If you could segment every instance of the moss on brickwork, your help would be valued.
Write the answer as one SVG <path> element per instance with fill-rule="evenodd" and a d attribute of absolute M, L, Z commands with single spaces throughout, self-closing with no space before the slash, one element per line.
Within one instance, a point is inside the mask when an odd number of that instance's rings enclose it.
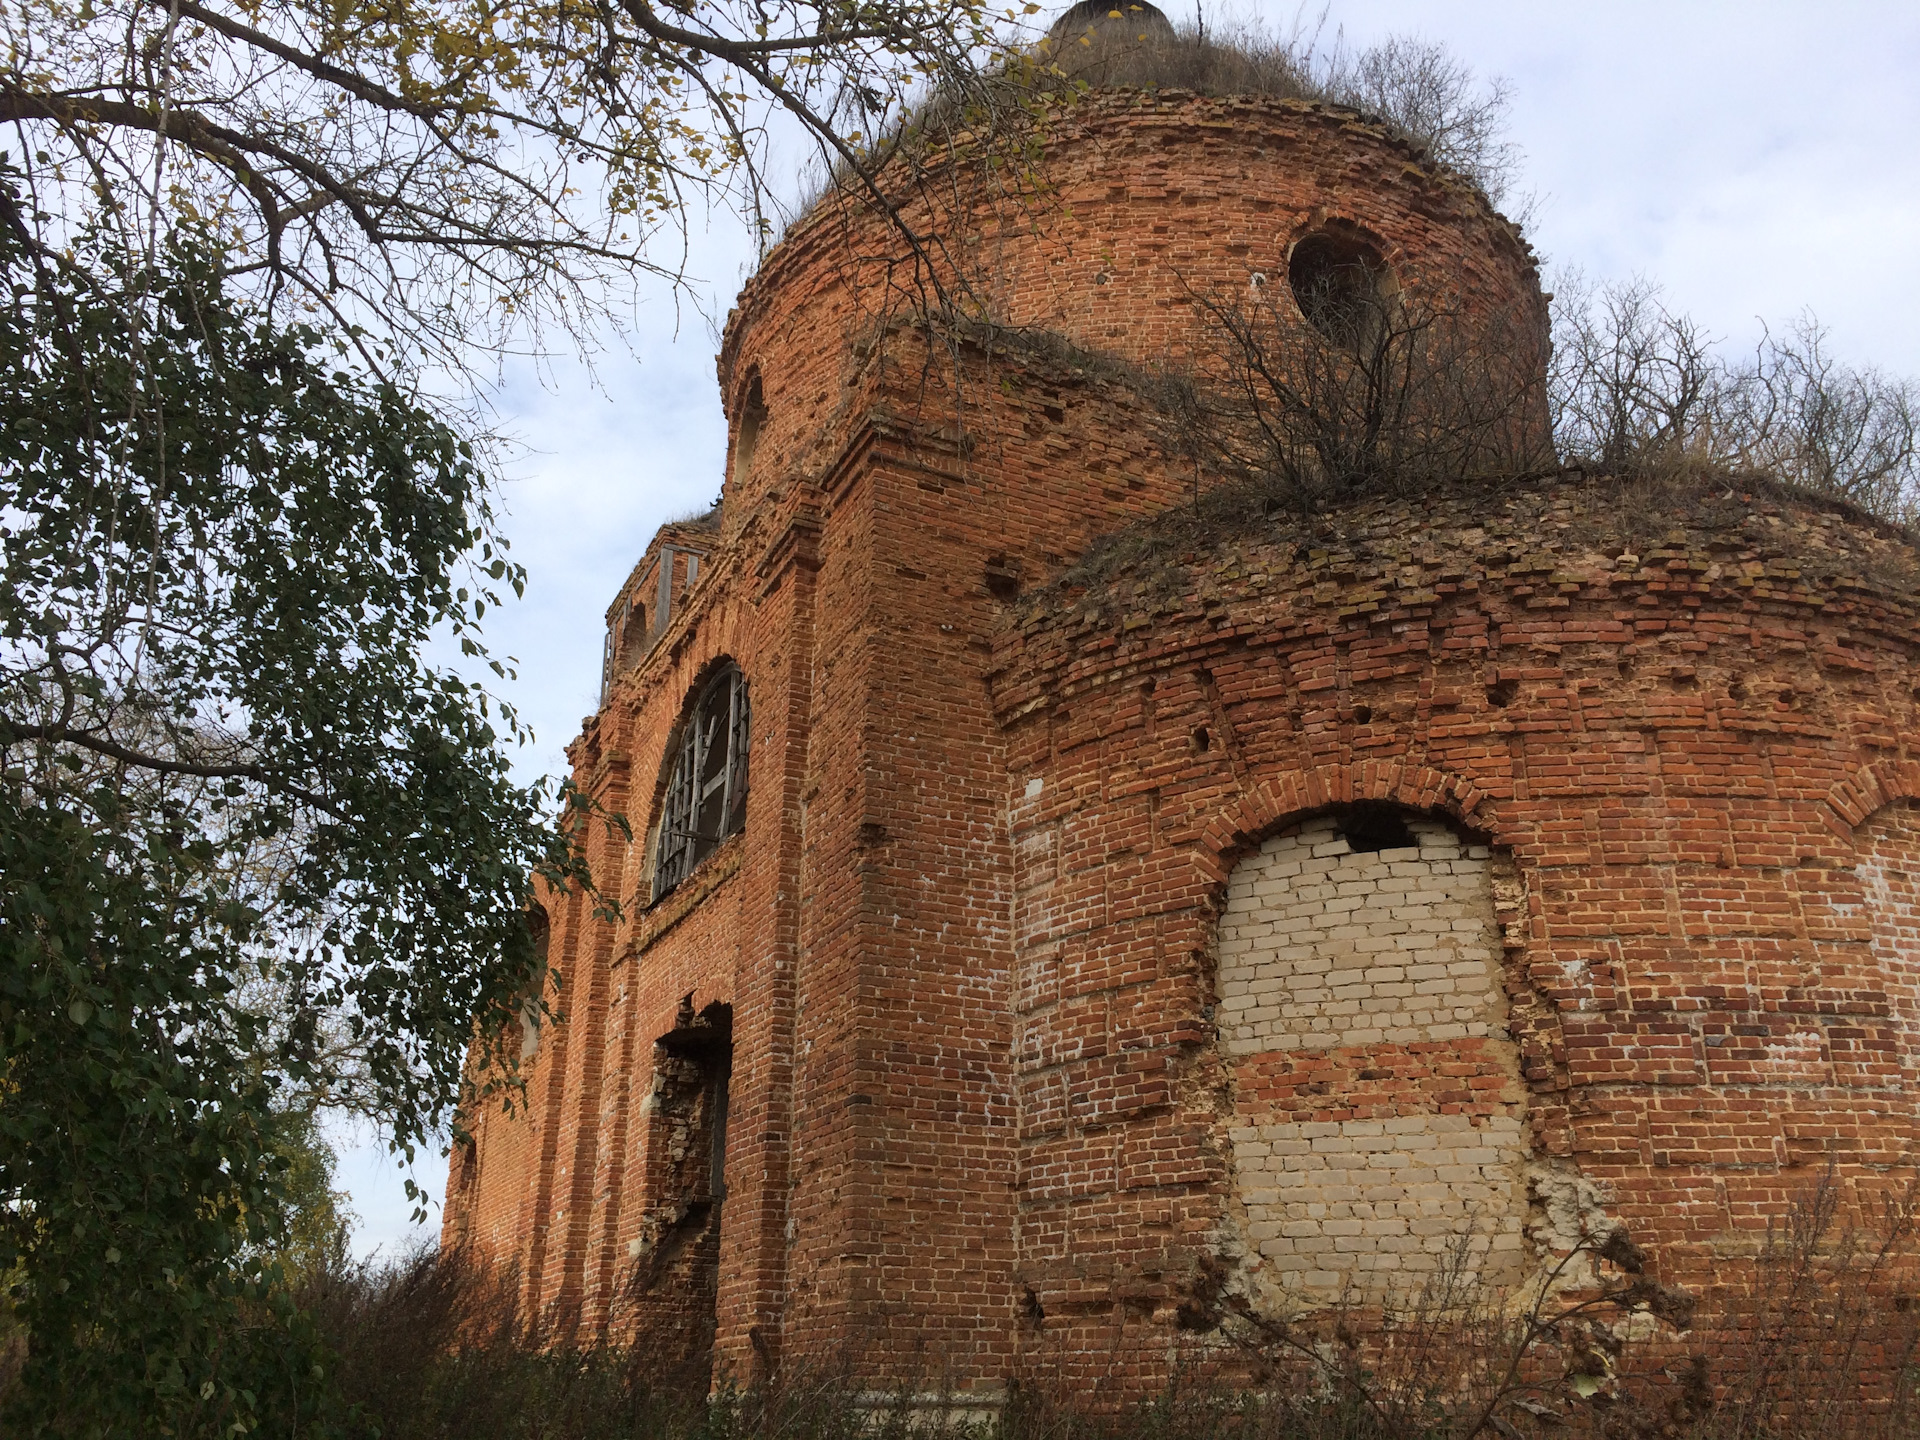
<path fill-rule="evenodd" d="M 1370 614 L 1431 601 L 1435 586 L 1551 576 L 1553 585 L 1575 584 L 1574 576 L 1618 588 L 1634 581 L 1725 588 L 1750 600 L 1803 600 L 1819 587 L 1900 608 L 1920 595 L 1920 554 L 1909 534 L 1842 501 L 1806 494 L 1760 477 L 1711 474 L 1664 480 L 1624 480 L 1568 471 L 1539 476 L 1489 479 L 1420 495 L 1374 495 L 1303 517 L 1256 486 L 1213 486 L 1195 499 L 1100 539 L 1049 587 L 1024 598 L 1017 623 L 1024 628 L 1103 623 L 1115 616 L 1174 613 L 1238 587 L 1308 583 L 1310 603 Z"/>

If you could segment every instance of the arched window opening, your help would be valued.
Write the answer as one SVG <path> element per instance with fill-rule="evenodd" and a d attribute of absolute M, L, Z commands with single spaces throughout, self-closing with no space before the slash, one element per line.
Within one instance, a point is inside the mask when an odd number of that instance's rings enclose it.
<path fill-rule="evenodd" d="M 669 768 L 657 832 L 652 897 L 656 902 L 676 888 L 707 855 L 745 826 L 751 722 L 747 685 L 737 666 L 729 662 L 701 688 L 669 746 Z"/>
<path fill-rule="evenodd" d="M 1289 283 L 1301 314 L 1315 329 L 1338 345 L 1355 350 L 1363 348 L 1385 327 L 1391 280 L 1380 252 L 1359 237 L 1322 229 L 1297 241 L 1289 259 Z"/>
<path fill-rule="evenodd" d="M 760 375 L 756 371 L 750 378 L 738 406 L 735 422 L 733 461 L 729 471 L 730 480 L 736 482 L 744 478 L 751 464 L 768 413 L 764 403 Z"/>
<path fill-rule="evenodd" d="M 523 1065 L 530 1061 L 537 1052 L 540 1035 L 542 1002 L 549 972 L 550 921 L 545 909 L 535 904 L 527 913 L 527 924 L 532 936 L 536 965 L 521 1002 L 522 1040 L 520 1058 Z"/>
<path fill-rule="evenodd" d="M 630 599 L 621 629 L 618 650 L 620 667 L 627 669 L 635 668 L 646 655 L 651 637 L 646 606 L 637 599 Z"/>

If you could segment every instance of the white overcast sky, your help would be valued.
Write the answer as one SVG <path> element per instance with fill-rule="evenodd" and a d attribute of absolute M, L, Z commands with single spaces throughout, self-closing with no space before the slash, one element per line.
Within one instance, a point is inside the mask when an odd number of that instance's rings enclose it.
<path fill-rule="evenodd" d="M 1542 3 L 1346 0 L 1331 7 L 1327 26 L 1360 47 L 1394 32 L 1441 40 L 1481 74 L 1504 76 L 1514 86 L 1510 133 L 1527 157 L 1520 186 L 1542 196 L 1530 235 L 1548 268 L 1575 265 L 1596 281 L 1644 275 L 1664 285 L 1668 300 L 1735 345 L 1810 308 L 1830 328 L 1833 353 L 1850 362 L 1920 376 L 1920 3 L 1893 3 Z M 714 375 L 714 328 L 746 274 L 751 252 L 743 231 L 718 222 L 694 246 L 702 314 L 662 292 L 639 311 L 631 350 L 602 353 L 593 377 L 570 360 L 511 368 L 495 404 L 507 430 L 524 446 L 505 496 L 506 530 L 530 575 L 526 600 L 490 621 L 494 649 L 519 657 L 521 679 L 508 690 L 538 732 L 521 765 L 529 777 L 562 769 L 562 748 L 596 704 L 603 610 L 660 521 L 707 504 L 718 493 L 725 435 Z M 358 1216 L 355 1250 L 389 1252 L 436 1230 L 445 1157 L 423 1157 L 413 1174 L 436 1202 L 426 1227 L 411 1226 L 399 1174 L 373 1135 L 342 1136 L 340 1182 Z M 1290 27 L 1297 11 L 1291 4 L 1208 6 L 1209 24 L 1240 15 Z"/>

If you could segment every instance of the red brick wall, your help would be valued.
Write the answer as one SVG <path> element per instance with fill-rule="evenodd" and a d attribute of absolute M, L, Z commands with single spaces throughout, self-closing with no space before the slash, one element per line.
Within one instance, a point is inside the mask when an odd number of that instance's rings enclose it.
<path fill-rule="evenodd" d="M 734 413 L 751 374 L 758 374 L 767 410 L 750 474 L 729 476 L 726 533 L 731 536 L 767 506 L 790 500 L 795 482 L 819 484 L 838 467 L 864 397 L 849 384 L 872 364 L 875 327 L 911 316 L 930 301 L 1008 327 L 1053 333 L 1075 344 L 1139 363 L 1190 352 L 1205 332 L 1192 303 L 1196 294 L 1241 295 L 1256 272 L 1283 283 L 1291 242 L 1330 221 L 1347 221 L 1374 238 L 1405 294 L 1511 314 L 1518 331 L 1545 338 L 1546 315 L 1531 251 L 1471 187 L 1428 164 L 1378 126 L 1310 102 L 1115 91 L 1060 106 L 1046 117 L 1034 152 L 1010 151 L 1011 169 L 988 170 L 974 150 L 893 192 L 906 223 L 942 242 L 917 264 L 894 232 L 855 197 L 830 198 L 797 224 L 744 289 L 729 320 L 720 358 L 721 393 Z M 928 367 L 929 351 L 907 348 L 891 357 L 911 391 Z M 1049 488 L 1068 504 L 1096 475 L 1054 478 Z M 928 420 L 936 429 L 976 428 L 947 405 Z M 936 344 L 932 369 L 950 372 L 949 355 Z"/>
<path fill-rule="evenodd" d="M 1647 539 L 1571 480 L 1356 506 L 1304 537 L 1273 523 L 1197 528 L 1189 469 L 1164 462 L 1125 386 L 1057 345 L 930 343 L 876 278 L 898 241 L 872 217 L 826 205 L 773 252 L 730 322 L 720 372 L 731 407 L 756 374 L 767 411 L 752 461 L 732 474 L 711 551 L 658 641 L 621 673 L 570 753 L 583 789 L 631 817 L 635 841 L 596 825 L 583 842 L 616 921 L 575 897 L 548 897 L 563 1022 L 541 1038 L 522 1115 L 478 1117 L 473 1183 L 449 1195 L 447 1233 L 523 1270 L 529 1303 L 557 1319 L 626 1334 L 646 1316 L 630 1289 L 672 1170 L 647 1110 L 658 1043 L 691 1007 L 731 1006 L 734 1042 L 724 1204 L 709 1248 L 689 1247 L 683 1332 L 711 1290 L 716 1364 L 746 1379 L 774 1364 L 849 1361 L 872 1378 L 942 1378 L 987 1391 L 1024 1372 L 1156 1374 L 1209 1265 L 1245 1256 L 1228 1124 L 1240 1099 L 1216 1043 L 1215 924 L 1233 866 L 1280 830 L 1355 799 L 1428 812 L 1491 846 L 1505 1030 L 1500 1106 L 1523 1113 L 1537 1199 L 1593 1181 L 1681 1279 L 1740 1244 L 1830 1147 L 1856 1189 L 1881 1183 L 1909 1138 L 1914 987 L 1898 920 L 1876 929 L 1867 895 L 1909 895 L 1908 831 L 1880 812 L 1920 786 L 1906 767 L 1912 615 L 1878 576 L 1910 563 L 1904 548 L 1834 515 L 1731 501 L 1725 515 L 1661 518 Z M 1353 119 L 1303 104 L 1115 96 L 1059 116 L 1042 152 L 1051 198 L 1017 219 L 959 183 L 955 265 L 1001 319 L 1140 360 L 1196 343 L 1191 290 L 1238 284 L 1329 215 L 1365 224 L 1402 276 L 1492 307 L 1542 314 L 1525 246 L 1480 200 Z M 747 826 L 654 906 L 644 852 L 671 734 L 702 677 L 725 658 L 741 666 L 755 714 Z M 1355 1060 L 1293 1086 L 1322 1116 L 1358 1110 L 1382 1067 Z M 1096 538 L 1166 512 L 1128 570 L 1060 579 Z M 1441 1059 L 1408 1083 L 1462 1079 Z M 1882 837 L 1862 870 L 1854 830 Z"/>
<path fill-rule="evenodd" d="M 1199 1251 L 1233 1244 L 1231 1142 L 1217 1118 L 1251 1097 L 1212 1053 L 1213 922 L 1236 862 L 1299 819 L 1360 801 L 1391 803 L 1467 826 L 1511 857 L 1519 890 L 1502 905 L 1508 1018 L 1525 1086 L 1536 1240 L 1553 1241 L 1550 1209 L 1577 1177 L 1595 1183 L 1670 1279 L 1702 1284 L 1719 1257 L 1751 1253 L 1765 1227 L 1833 1163 L 1859 1218 L 1912 1175 L 1915 824 L 1902 798 L 1916 793 L 1913 556 L 1904 543 L 1835 515 L 1735 494 L 1625 525 L 1611 489 L 1569 478 L 1357 506 L 1318 532 L 1251 520 L 1164 562 L 1034 597 L 1000 645 L 995 701 L 1009 732 L 1023 1025 L 1022 1276 L 1044 1314 L 1044 1341 L 1095 1366 L 1134 1329 L 1150 1345 L 1200 1275 Z M 1378 1102 L 1379 1067 L 1315 1071 L 1315 1114 L 1361 1113 Z"/>

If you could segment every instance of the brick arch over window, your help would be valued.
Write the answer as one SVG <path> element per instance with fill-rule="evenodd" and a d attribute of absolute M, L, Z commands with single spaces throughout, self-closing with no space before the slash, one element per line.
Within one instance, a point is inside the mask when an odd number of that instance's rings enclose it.
<path fill-rule="evenodd" d="M 1234 1190 L 1256 1293 L 1326 1303 L 1349 1293 L 1374 1294 L 1442 1267 L 1460 1244 L 1502 1279 L 1513 1278 L 1523 1262 L 1528 1152 L 1517 1046 L 1508 1028 L 1495 888 L 1510 877 L 1507 860 L 1433 811 L 1364 799 L 1331 805 L 1239 851 L 1226 882 L 1217 943 L 1219 1041 L 1231 1084 Z M 1433 791 L 1425 776 L 1412 775 L 1415 793 Z"/>
<path fill-rule="evenodd" d="M 1490 833 L 1498 829 L 1489 796 L 1470 781 L 1425 765 L 1399 762 L 1368 762 L 1285 773 L 1248 787 L 1204 828 L 1201 837 L 1216 883 L 1224 883 L 1235 862 L 1277 828 L 1333 806 L 1372 802 L 1440 814 L 1477 832 Z"/>
<path fill-rule="evenodd" d="M 708 854 L 744 829 L 749 780 L 751 713 L 747 682 L 738 665 L 728 657 L 711 662 L 692 690 L 666 746 L 650 840 L 652 902 L 672 892 Z"/>
<path fill-rule="evenodd" d="M 1867 765 L 1832 786 L 1825 797 L 1829 825 L 1844 838 L 1851 839 L 1857 827 L 1884 807 L 1901 800 L 1920 800 L 1920 763 L 1887 760 Z"/>

